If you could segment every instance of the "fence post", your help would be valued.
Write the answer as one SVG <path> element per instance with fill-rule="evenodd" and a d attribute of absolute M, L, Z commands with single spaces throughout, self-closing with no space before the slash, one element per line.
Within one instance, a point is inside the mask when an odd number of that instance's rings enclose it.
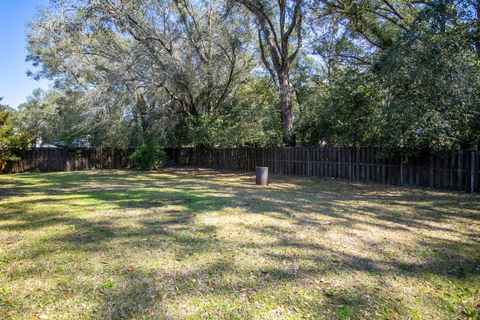
<path fill-rule="evenodd" d="M 458 155 L 458 164 L 457 175 L 458 179 L 457 184 L 457 189 L 461 191 L 462 190 L 463 190 L 462 184 L 463 185 L 462 181 L 463 175 L 463 150 L 459 150 Z"/>
<path fill-rule="evenodd" d="M 434 167 L 433 154 L 430 154 L 429 157 L 429 184 L 430 188 L 433 188 L 434 186 Z"/>
<path fill-rule="evenodd" d="M 471 167 L 470 174 L 471 178 L 470 179 L 470 192 L 474 193 L 475 192 L 477 191 L 477 187 L 478 183 L 477 178 L 478 180 L 478 168 L 477 155 L 477 151 L 475 150 L 476 151 L 471 151 L 471 162 L 470 169 Z"/>
<path fill-rule="evenodd" d="M 307 176 L 309 176 L 310 178 L 312 170 L 311 169 L 311 156 L 312 154 L 311 149 L 309 146 L 307 149 Z"/>
<path fill-rule="evenodd" d="M 348 178 L 351 180 L 353 180 L 353 152 L 354 152 L 352 147 L 347 148 L 351 151 L 349 152 L 348 157 L 348 168 L 349 168 L 348 172 L 349 176 Z"/>
<path fill-rule="evenodd" d="M 404 169 L 403 160 L 403 156 L 400 156 L 400 177 L 399 181 L 401 187 L 402 186 L 404 185 Z"/>

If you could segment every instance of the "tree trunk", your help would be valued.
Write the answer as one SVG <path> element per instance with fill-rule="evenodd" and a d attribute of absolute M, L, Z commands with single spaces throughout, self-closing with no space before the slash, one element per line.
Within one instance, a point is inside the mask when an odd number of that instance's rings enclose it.
<path fill-rule="evenodd" d="M 145 135 L 148 130 L 149 126 L 148 115 L 147 116 L 148 111 L 147 110 L 148 106 L 143 94 L 139 93 L 137 93 L 136 109 L 137 115 L 139 118 L 142 130 L 142 135 L 145 136 Z"/>
<path fill-rule="evenodd" d="M 267 9 L 267 3 L 275 1 L 255 0 L 236 0 L 247 8 L 250 12 L 254 14 L 257 20 L 258 30 L 258 38 L 262 61 L 274 80 L 278 86 L 279 92 L 282 128 L 283 132 L 283 141 L 286 146 L 295 146 L 296 142 L 293 126 L 292 101 L 292 96 L 289 77 L 290 75 L 290 65 L 297 57 L 300 51 L 302 44 L 302 4 L 303 0 L 295 0 L 293 10 L 290 15 L 289 13 L 291 6 L 287 6 L 287 0 L 278 0 L 279 15 L 273 14 Z M 291 42 L 289 42 L 294 31 L 296 34 L 296 46 L 291 54 L 289 54 Z M 278 28 L 274 27 L 276 24 L 274 21 L 275 17 L 279 19 Z M 266 56 L 266 47 L 269 53 L 270 61 Z"/>
<path fill-rule="evenodd" d="M 279 75 L 279 92 L 281 115 L 281 120 L 283 132 L 283 141 L 285 145 L 290 146 L 295 146 L 296 143 L 295 138 L 293 126 L 292 103 L 290 83 L 289 82 L 289 74 L 288 70 L 283 70 Z"/>

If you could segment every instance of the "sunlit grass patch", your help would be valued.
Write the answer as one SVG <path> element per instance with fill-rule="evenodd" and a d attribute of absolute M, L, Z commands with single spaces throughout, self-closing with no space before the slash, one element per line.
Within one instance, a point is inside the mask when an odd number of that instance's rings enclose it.
<path fill-rule="evenodd" d="M 15 319 L 109 319 L 195 319 L 199 318 L 244 319 L 477 319 L 480 303 L 480 200 L 479 196 L 343 182 L 281 177 L 274 177 L 268 188 L 255 187 L 251 175 L 223 173 L 205 170 L 184 169 L 144 173 L 128 171 L 115 171 L 6 175 L 0 177 L 0 318 Z"/>

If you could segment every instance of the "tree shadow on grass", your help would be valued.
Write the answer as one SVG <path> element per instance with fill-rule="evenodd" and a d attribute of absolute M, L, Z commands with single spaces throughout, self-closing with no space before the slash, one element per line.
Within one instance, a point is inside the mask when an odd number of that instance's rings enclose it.
<path fill-rule="evenodd" d="M 211 257 L 209 264 L 193 268 L 165 271 L 154 269 L 128 271 L 125 266 L 113 265 L 111 273 L 117 277 L 118 286 L 102 291 L 103 301 L 96 315 L 113 319 L 133 317 L 176 318 L 170 305 L 190 299 L 213 299 L 220 296 L 238 306 L 217 314 L 223 317 L 236 314 L 246 318 L 254 312 L 251 299 L 256 296 L 272 295 L 279 299 L 273 292 L 286 291 L 285 300 L 270 302 L 277 305 L 284 304 L 307 314 L 347 318 L 365 314 L 363 309 L 373 308 L 377 313 L 406 314 L 409 307 L 394 297 L 396 291 L 381 282 L 373 289 L 369 283 L 350 286 L 335 285 L 334 279 L 358 273 L 367 274 L 370 280 L 384 277 L 425 280 L 431 275 L 450 281 L 468 281 L 477 279 L 480 273 L 478 230 L 480 201 L 478 197 L 394 188 L 381 188 L 375 186 L 308 180 L 274 177 L 270 187 L 260 188 L 251 185 L 251 176 L 208 172 L 183 172 L 168 171 L 168 178 L 153 178 L 147 174 L 119 173 L 112 179 L 106 172 L 98 175 L 80 173 L 66 178 L 55 175 L 42 175 L 37 186 L 29 184 L 17 189 L 21 192 L 36 194 L 37 198 L 17 201 L 10 195 L 4 198 L 0 211 L 0 232 L 21 232 L 66 226 L 68 231 L 48 237 L 43 245 L 31 246 L 21 257 L 25 260 L 55 258 L 59 247 L 62 251 L 95 254 L 112 251 L 115 246 L 124 251 L 139 251 L 148 254 L 148 250 L 157 250 L 167 243 L 167 251 L 180 263 L 187 264 L 195 254 Z M 271 219 L 269 224 L 246 223 L 241 225 L 253 239 L 217 238 L 217 225 L 198 224 L 196 217 L 232 209 L 239 210 L 239 214 L 252 214 Z M 403 256 L 386 255 L 381 244 L 355 237 L 362 228 L 372 228 L 381 232 L 395 232 L 413 238 L 412 248 L 397 248 L 398 252 L 407 251 L 415 259 L 405 260 Z M 356 242 L 349 246 L 368 247 L 373 256 L 367 256 L 300 236 L 304 229 L 313 230 L 320 238 L 334 228 Z M 11 273 L 15 277 L 27 277 L 41 271 L 37 269 L 24 269 Z M 234 258 L 243 255 L 264 263 L 243 265 Z M 324 284 L 310 285 L 311 281 L 327 274 L 329 278 Z M 118 225 L 115 221 L 134 219 L 134 224 Z M 93 219 L 88 214 L 99 210 L 105 213 Z M 425 230 L 436 236 L 420 236 Z M 49 206 L 49 210 L 37 211 L 42 205 Z M 305 293 L 316 298 L 312 300 L 301 295 Z M 417 249 L 427 250 L 427 253 L 415 253 Z M 220 261 L 214 259 L 219 254 L 223 257 Z M 250 297 L 242 297 L 245 289 Z M 258 243 L 257 238 L 270 240 Z M 111 185 L 101 187 L 106 180 Z M 132 182 L 136 175 L 140 182 Z M 378 306 L 387 306 L 387 312 Z M 232 229 L 241 226 L 234 223 Z"/>

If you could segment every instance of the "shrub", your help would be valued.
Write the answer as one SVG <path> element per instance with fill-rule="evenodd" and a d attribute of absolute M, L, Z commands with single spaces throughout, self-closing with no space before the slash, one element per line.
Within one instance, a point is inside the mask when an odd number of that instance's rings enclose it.
<path fill-rule="evenodd" d="M 14 120 L 14 116 L 12 112 L 7 109 L 7 107 L 0 105 L 0 173 L 5 169 L 7 162 L 20 160 L 15 151 L 19 150 L 23 150 L 29 147 L 33 139 L 33 134 L 30 132 L 26 132 L 20 131 L 16 128 Z"/>
<path fill-rule="evenodd" d="M 134 168 L 140 170 L 144 171 L 157 169 L 161 168 L 164 164 L 165 160 L 165 153 L 162 147 L 156 142 L 152 139 L 148 139 L 139 146 L 129 158 L 130 165 Z"/>

